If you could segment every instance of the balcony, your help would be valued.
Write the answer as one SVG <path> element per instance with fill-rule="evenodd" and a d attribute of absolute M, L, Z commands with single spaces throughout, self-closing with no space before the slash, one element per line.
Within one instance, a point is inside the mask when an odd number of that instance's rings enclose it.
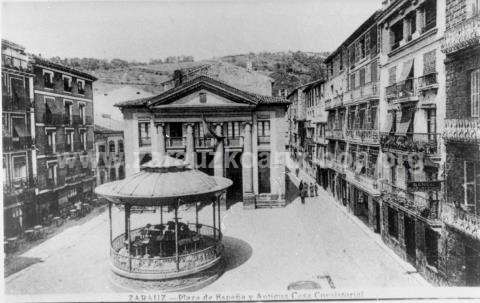
<path fill-rule="evenodd" d="M 140 147 L 145 146 L 150 146 L 151 144 L 151 138 L 149 137 L 140 137 L 139 140 L 139 145 Z"/>
<path fill-rule="evenodd" d="M 182 137 L 168 137 L 170 138 L 166 138 L 166 147 L 169 148 L 184 148 L 185 146 L 185 139 Z"/>
<path fill-rule="evenodd" d="M 477 15 L 471 18 L 466 20 L 454 27 L 446 31 L 442 45 L 442 51 L 447 54 L 449 54 L 474 46 L 480 45 L 480 15 Z"/>
<path fill-rule="evenodd" d="M 343 94 L 337 94 L 331 99 L 326 100 L 325 103 L 325 108 L 328 109 L 332 109 L 343 105 Z M 328 100 L 328 104 L 327 102 Z"/>
<path fill-rule="evenodd" d="M 73 115 L 72 118 L 73 125 L 83 125 L 83 119 L 79 116 L 81 115 Z"/>
<path fill-rule="evenodd" d="M 12 180 L 7 180 L 3 185 L 3 190 L 5 194 L 16 195 L 17 195 L 29 189 L 34 189 L 36 184 L 35 180 L 33 178 L 27 177 L 22 177 L 20 178 L 16 178 Z"/>
<path fill-rule="evenodd" d="M 12 137 L 4 136 L 3 139 L 3 151 L 11 151 L 29 149 L 31 148 L 33 143 L 32 140 L 31 136 L 23 137 Z"/>
<path fill-rule="evenodd" d="M 64 84 L 63 90 L 65 91 L 63 92 L 67 92 L 71 93 L 72 91 L 72 86 L 69 86 Z"/>
<path fill-rule="evenodd" d="M 270 136 L 258 136 L 258 141 L 257 141 L 259 145 L 271 144 L 270 143 Z"/>
<path fill-rule="evenodd" d="M 243 137 L 229 137 L 225 138 L 225 146 L 228 147 L 243 147 Z"/>
<path fill-rule="evenodd" d="M 354 89 L 350 91 L 345 94 L 346 98 L 345 99 L 344 104 L 352 104 L 356 102 L 369 100 L 370 99 L 379 98 L 378 86 L 378 82 L 371 82 L 364 85 Z"/>
<path fill-rule="evenodd" d="M 335 139 L 340 140 L 344 139 L 343 130 L 341 129 L 336 129 L 332 130 L 326 130 L 325 135 L 326 138 L 329 139 Z"/>
<path fill-rule="evenodd" d="M 456 207 L 449 203 L 445 203 L 443 207 L 442 218 L 445 224 L 468 235 L 480 241 L 480 216 L 466 210 L 460 206 Z"/>
<path fill-rule="evenodd" d="M 380 192 L 378 184 L 377 179 L 373 174 L 360 174 L 355 172 L 351 169 L 347 169 L 346 172 L 346 177 L 347 181 L 353 184 L 357 187 L 362 189 L 366 191 L 372 195 L 376 196 L 380 195 Z"/>
<path fill-rule="evenodd" d="M 429 224 L 433 226 L 440 226 L 441 222 L 439 219 L 439 200 L 430 199 L 421 195 L 413 193 L 385 182 L 381 182 L 381 195 L 383 202 L 393 205 L 402 210 L 424 220 Z"/>
<path fill-rule="evenodd" d="M 42 122 L 46 125 L 59 125 L 63 124 L 64 121 L 63 116 L 62 114 L 55 114 L 45 113 L 44 115 L 43 113 L 43 118 L 41 122 Z"/>
<path fill-rule="evenodd" d="M 480 119 L 476 118 L 472 118 L 470 119 L 445 119 L 445 127 L 443 137 L 446 141 L 456 142 L 475 143 L 477 144 L 480 143 Z"/>
<path fill-rule="evenodd" d="M 44 81 L 44 87 L 49 89 L 53 89 L 55 88 L 55 84 L 53 82 L 49 81 Z"/>
<path fill-rule="evenodd" d="M 417 86 L 419 91 L 424 91 L 432 89 L 437 89 L 438 87 L 437 72 L 433 73 L 427 74 L 418 78 Z"/>
<path fill-rule="evenodd" d="M 417 85 L 416 84 L 415 78 L 408 78 L 408 79 L 386 87 L 386 93 L 387 101 L 390 102 L 398 103 L 412 101 L 417 101 L 418 99 Z"/>
<path fill-rule="evenodd" d="M 78 94 L 84 95 L 85 93 L 85 89 L 78 88 L 77 91 Z"/>
<path fill-rule="evenodd" d="M 213 148 L 215 144 L 215 139 L 213 138 L 195 137 L 195 148 Z"/>
<path fill-rule="evenodd" d="M 30 64 L 26 60 L 19 58 L 14 57 L 6 54 L 2 54 L 2 67 L 5 68 L 15 69 L 19 71 L 27 72 L 28 73 L 32 73 L 32 68 Z"/>
<path fill-rule="evenodd" d="M 358 129 L 354 130 L 350 129 L 351 130 L 346 130 L 346 139 L 348 139 L 356 143 L 360 143 L 379 144 L 380 142 L 380 137 L 378 129 Z"/>
<path fill-rule="evenodd" d="M 438 151 L 438 140 L 439 134 L 435 133 L 412 133 L 394 134 L 382 132 L 380 139 L 380 144 L 383 150 L 390 150 L 395 152 L 416 153 L 423 153 L 431 155 L 436 155 Z"/>

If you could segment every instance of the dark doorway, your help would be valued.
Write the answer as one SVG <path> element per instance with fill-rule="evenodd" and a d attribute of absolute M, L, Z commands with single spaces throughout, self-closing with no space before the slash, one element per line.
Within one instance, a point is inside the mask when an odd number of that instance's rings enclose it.
<path fill-rule="evenodd" d="M 465 248 L 465 265 L 466 269 L 465 274 L 465 278 L 466 286 L 480 286 L 480 252 L 466 245 Z"/>
<path fill-rule="evenodd" d="M 214 175 L 214 153 L 209 151 L 200 151 L 196 153 L 196 168 L 201 171 L 209 175 Z"/>
<path fill-rule="evenodd" d="M 258 175 L 259 193 L 269 193 L 271 192 L 270 181 L 270 152 L 267 152 L 263 151 L 258 153 Z"/>
<path fill-rule="evenodd" d="M 183 135 L 182 127 L 182 123 L 176 122 L 168 124 L 170 128 L 170 132 L 169 134 L 171 138 L 181 138 Z"/>
<path fill-rule="evenodd" d="M 225 164 L 226 178 L 231 179 L 233 182 L 232 186 L 227 190 L 227 209 L 235 203 L 243 200 L 243 194 L 242 171 L 241 159 L 242 153 L 239 151 L 230 151 L 225 153 Z"/>
<path fill-rule="evenodd" d="M 405 232 L 404 234 L 406 247 L 407 259 L 410 262 L 414 264 L 416 260 L 416 256 L 415 231 L 415 223 L 413 219 L 407 216 L 404 217 Z"/>
<path fill-rule="evenodd" d="M 375 213 L 375 225 L 374 232 L 376 233 L 380 233 L 381 231 L 381 227 L 380 210 L 380 204 L 376 201 L 374 201 Z"/>

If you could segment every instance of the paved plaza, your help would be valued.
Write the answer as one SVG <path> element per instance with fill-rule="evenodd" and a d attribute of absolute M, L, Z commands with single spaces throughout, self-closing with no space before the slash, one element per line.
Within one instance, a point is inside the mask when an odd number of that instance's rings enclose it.
<path fill-rule="evenodd" d="M 239 203 L 223 213 L 222 228 L 226 244 L 226 270 L 219 279 L 203 288 L 202 291 L 286 290 L 289 284 L 298 281 L 314 281 L 325 287 L 347 288 L 384 287 L 421 287 L 429 285 L 412 267 L 394 255 L 369 231 L 362 227 L 325 192 L 321 190 L 319 198 L 308 198 L 305 205 L 301 204 L 299 198 L 295 198 L 287 207 L 278 209 L 244 210 Z M 99 293 L 122 291 L 111 283 L 108 254 L 108 212 L 103 213 L 82 225 L 72 227 L 23 254 L 24 258 L 39 258 L 43 260 L 6 278 L 6 293 L 13 294 L 70 293 L 95 292 Z M 133 215 L 132 221 L 133 227 L 160 220 L 158 212 Z M 121 233 L 123 226 L 122 213 L 114 207 L 113 216 L 115 234 Z M 211 207 L 206 207 L 200 213 L 201 222 L 211 225 Z M 182 211 L 182 220 L 193 222 L 194 209 Z"/>

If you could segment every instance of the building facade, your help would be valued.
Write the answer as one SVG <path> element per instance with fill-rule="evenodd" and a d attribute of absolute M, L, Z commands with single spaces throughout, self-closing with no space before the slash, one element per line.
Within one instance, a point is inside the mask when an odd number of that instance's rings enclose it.
<path fill-rule="evenodd" d="M 446 115 L 444 137 L 446 148 L 446 164 L 445 168 L 446 190 L 446 202 L 443 206 L 442 215 L 445 226 L 442 237 L 444 278 L 450 285 L 469 286 L 480 286 L 480 280 L 480 15 L 479 2 L 471 0 L 446 0 L 446 30 L 442 48 L 446 56 L 445 64 L 446 72 Z"/>
<path fill-rule="evenodd" d="M 287 99 L 261 95 L 245 91 L 208 76 L 201 75 L 187 80 L 177 79 L 176 86 L 157 96 L 118 103 L 124 116 L 125 124 L 125 148 L 126 174 L 131 174 L 139 171 L 140 165 L 153 158 L 168 154 L 185 160 L 192 166 L 212 175 L 224 176 L 233 180 L 233 185 L 227 193 L 228 206 L 242 200 L 244 207 L 251 208 L 281 206 L 285 205 L 285 179 L 286 113 L 288 103 Z"/>
<path fill-rule="evenodd" d="M 66 211 L 74 202 L 86 200 L 92 196 L 96 180 L 92 164 L 94 157 L 93 93 L 92 85 L 96 78 L 90 75 L 74 69 L 60 65 L 38 57 L 33 57 L 35 122 L 37 156 L 36 163 L 38 181 L 36 193 L 37 208 L 36 206 L 38 225 L 49 215 L 59 215 Z"/>
<path fill-rule="evenodd" d="M 426 0 L 424 1 L 392 1 L 384 3 L 384 8 L 377 22 L 381 38 L 380 73 L 381 82 L 380 91 L 380 115 L 387 118 L 380 125 L 381 134 L 380 145 L 382 150 L 381 193 L 383 221 L 382 238 L 397 254 L 412 264 L 429 280 L 437 282 L 443 270 L 439 262 L 441 223 L 439 215 L 439 206 L 443 197 L 442 192 L 443 168 L 445 160 L 443 140 L 439 134 L 443 131 L 443 123 L 445 116 L 445 71 L 443 62 L 445 57 L 441 50 L 441 43 L 445 29 L 445 0 Z"/>
<path fill-rule="evenodd" d="M 125 176 L 125 161 L 124 150 L 123 131 L 111 129 L 101 126 L 95 124 L 94 136 L 95 134 L 96 167 L 96 184 L 99 185 L 104 183 L 123 179 Z"/>
<path fill-rule="evenodd" d="M 6 40 L 2 40 L 2 96 L 3 162 L 3 196 L 4 218 L 4 233 L 6 237 L 18 236 L 26 227 L 32 227 L 35 223 L 35 208 L 34 204 L 36 179 L 35 178 L 35 151 L 33 143 L 35 139 L 33 100 L 33 71 L 24 47 Z"/>

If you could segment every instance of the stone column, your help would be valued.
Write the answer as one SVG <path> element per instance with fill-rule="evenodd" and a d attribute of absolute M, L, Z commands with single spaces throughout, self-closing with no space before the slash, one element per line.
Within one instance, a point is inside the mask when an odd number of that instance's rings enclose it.
<path fill-rule="evenodd" d="M 222 140 L 217 140 L 216 145 L 214 159 L 214 175 L 217 176 L 224 176 L 224 144 Z M 215 132 L 217 136 L 222 136 L 222 123 L 219 123 L 215 125 Z"/>
<path fill-rule="evenodd" d="M 150 133 L 151 139 L 151 147 L 152 159 L 159 159 L 159 154 L 158 135 L 156 127 L 153 116 L 150 121 L 150 129 L 151 135 Z"/>
<path fill-rule="evenodd" d="M 186 143 L 186 162 L 189 163 L 192 168 L 195 168 L 195 157 L 194 140 L 193 127 L 193 123 L 187 123 L 186 126 L 187 126 Z"/>
<path fill-rule="evenodd" d="M 160 154 L 160 156 L 164 156 L 166 153 L 165 131 L 165 127 L 164 123 L 157 123 L 156 125 L 156 129 L 158 136 L 158 150 Z"/>
<path fill-rule="evenodd" d="M 124 133 L 125 163 L 125 171 L 127 177 L 139 171 L 140 169 L 140 155 L 138 125 L 138 119 L 135 118 L 132 113 L 125 112 L 124 114 L 125 126 Z"/>
<path fill-rule="evenodd" d="M 243 204 L 244 208 L 255 208 L 255 197 L 253 189 L 253 170 L 252 137 L 252 126 L 251 122 L 246 122 L 244 125 L 244 146 L 242 156 L 242 166 L 243 200 Z"/>

